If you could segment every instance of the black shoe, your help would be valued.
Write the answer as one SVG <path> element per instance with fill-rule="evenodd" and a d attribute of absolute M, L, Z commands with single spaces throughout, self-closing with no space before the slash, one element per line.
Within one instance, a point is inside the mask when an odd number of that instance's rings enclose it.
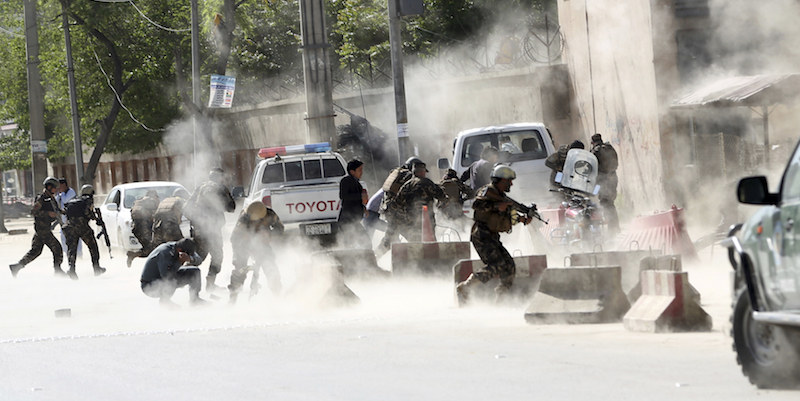
<path fill-rule="evenodd" d="M 75 270 L 74 269 L 70 269 L 67 273 L 68 276 L 73 280 L 78 280 L 78 277 Z"/>
<path fill-rule="evenodd" d="M 10 269 L 13 277 L 16 278 L 17 274 L 17 273 L 25 266 L 20 263 L 10 264 L 9 267 Z"/>
<path fill-rule="evenodd" d="M 97 276 L 98 276 L 106 272 L 106 269 L 102 267 L 98 266 L 95 266 L 94 269 L 94 275 Z"/>
<path fill-rule="evenodd" d="M 54 275 L 57 277 L 67 277 L 68 275 L 67 273 L 60 268 L 60 266 L 55 266 L 54 269 Z"/>

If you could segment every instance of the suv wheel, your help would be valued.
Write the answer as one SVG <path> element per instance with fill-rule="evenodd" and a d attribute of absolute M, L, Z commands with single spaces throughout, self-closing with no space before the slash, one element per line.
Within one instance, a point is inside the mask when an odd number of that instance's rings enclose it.
<path fill-rule="evenodd" d="M 751 383 L 762 389 L 792 389 L 800 385 L 800 342 L 797 331 L 779 326 L 757 322 L 752 317 L 752 310 L 747 290 L 741 290 L 738 295 L 731 319 L 732 325 L 731 334 L 733 338 L 733 348 L 737 355 L 737 362 L 741 365 L 744 375 L 748 377 Z"/>

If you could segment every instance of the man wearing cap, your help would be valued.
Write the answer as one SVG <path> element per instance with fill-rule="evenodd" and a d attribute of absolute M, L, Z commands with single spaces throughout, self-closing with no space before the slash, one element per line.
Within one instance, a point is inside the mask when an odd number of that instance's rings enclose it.
<path fill-rule="evenodd" d="M 252 269 L 253 275 L 251 282 L 251 296 L 256 294 L 260 288 L 258 281 L 259 270 L 262 270 L 267 278 L 267 284 L 275 296 L 280 295 L 282 287 L 280 274 L 271 245 L 272 241 L 283 234 L 284 227 L 280 219 L 273 209 L 267 207 L 260 201 L 256 201 L 249 204 L 241 213 L 231 234 L 232 258 L 233 269 L 230 284 L 227 288 L 230 292 L 230 303 L 235 303 L 248 274 Z M 252 258 L 254 266 L 251 267 L 247 262 Z"/>
<path fill-rule="evenodd" d="M 413 177 L 400 188 L 393 207 L 397 221 L 399 233 L 410 242 L 421 242 L 422 236 L 423 206 L 427 206 L 427 211 L 432 228 L 435 233 L 435 217 L 434 208 L 435 200 L 439 200 L 439 205 L 443 206 L 448 203 L 448 198 L 442 188 L 426 177 L 427 170 L 426 164 L 420 161 L 413 165 Z"/>
<path fill-rule="evenodd" d="M 213 168 L 209 174 L 209 180 L 200 186 L 192 195 L 184 211 L 187 216 L 191 221 L 193 230 L 193 238 L 196 244 L 198 253 L 203 261 L 210 253 L 211 259 L 206 280 L 206 291 L 213 292 L 222 289 L 215 284 L 215 278 L 221 270 L 224 255 L 223 251 L 222 228 L 225 223 L 224 212 L 231 213 L 235 210 L 235 201 L 230 191 L 222 184 L 223 172 L 222 168 Z"/>
<path fill-rule="evenodd" d="M 471 287 L 479 283 L 486 283 L 497 275 L 501 283 L 494 289 L 497 295 L 496 302 L 502 299 L 502 297 L 512 286 L 516 271 L 514 260 L 500 241 L 500 232 L 510 232 L 513 224 L 511 209 L 512 202 L 507 198 L 506 194 L 510 189 L 516 176 L 515 172 L 509 167 L 504 165 L 498 165 L 493 170 L 491 177 L 492 183 L 480 188 L 473 203 L 474 219 L 470 240 L 485 266 L 457 285 L 456 291 L 460 305 L 467 302 Z M 531 217 L 526 217 L 517 221 L 528 225 L 531 221 Z"/>
<path fill-rule="evenodd" d="M 127 264 L 129 268 L 133 259 L 137 257 L 146 257 L 153 250 L 153 218 L 160 202 L 156 189 L 149 189 L 144 196 L 136 200 L 133 205 L 131 210 L 132 226 L 131 224 L 132 232 L 141 245 L 141 249 L 134 252 L 130 250 L 127 254 Z"/>
<path fill-rule="evenodd" d="M 59 185 L 58 192 L 55 198 L 60 209 L 64 210 L 67 202 L 77 196 L 76 191 L 68 185 L 67 180 L 63 178 L 58 179 Z M 62 226 L 61 233 L 61 241 L 63 252 L 67 253 L 66 239 L 63 226 L 67 221 L 67 217 L 63 214 L 59 217 L 61 221 L 58 223 Z M 82 246 L 78 242 L 77 254 L 81 257 L 81 250 Z"/>
<path fill-rule="evenodd" d="M 153 250 L 147 258 L 140 278 L 141 288 L 146 295 L 153 298 L 158 298 L 161 305 L 167 307 L 178 307 L 171 299 L 176 289 L 185 286 L 189 286 L 190 304 L 195 305 L 201 305 L 208 302 L 198 297 L 201 289 L 201 273 L 198 267 L 184 267 L 185 262 L 195 266 L 201 262 L 200 258 L 195 251 L 195 243 L 191 239 L 185 238 L 175 242 L 168 242 L 160 245 Z"/>
<path fill-rule="evenodd" d="M 592 143 L 591 153 L 597 157 L 598 161 L 598 166 L 597 185 L 601 186 L 598 195 L 598 199 L 608 225 L 609 234 L 614 235 L 618 234 L 620 230 L 618 215 L 615 206 L 614 202 L 617 196 L 617 192 L 618 178 L 616 172 L 618 165 L 618 158 L 617 153 L 608 141 L 604 143 L 601 135 L 598 132 L 591 137 Z"/>

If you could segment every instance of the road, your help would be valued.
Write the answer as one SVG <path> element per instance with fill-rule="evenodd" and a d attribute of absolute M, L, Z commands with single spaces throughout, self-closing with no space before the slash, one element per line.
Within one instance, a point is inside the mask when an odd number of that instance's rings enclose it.
<path fill-rule="evenodd" d="M 691 281 L 703 296 L 703 306 L 715 320 L 713 332 L 657 334 L 627 332 L 620 323 L 596 325 L 531 325 L 524 322 L 523 309 L 485 305 L 462 309 L 454 308 L 452 284 L 443 279 L 393 279 L 347 282 L 362 301 L 355 307 L 337 308 L 322 306 L 319 293 L 296 291 L 278 298 L 264 290 L 249 301 L 245 294 L 235 307 L 220 299 L 206 308 L 161 309 L 156 301 L 141 294 L 137 281 L 144 260 L 138 259 L 129 270 L 120 251 L 112 261 L 101 247 L 102 264 L 109 272 L 94 278 L 87 255 L 78 262 L 79 281 L 53 277 L 49 250 L 13 278 L 5 266 L 18 260 L 27 250 L 31 235 L 0 235 L 0 400 L 162 400 L 173 399 L 297 400 L 320 399 L 347 400 L 538 399 L 593 400 L 796 400 L 800 393 L 789 391 L 764 391 L 750 385 L 737 366 L 728 333 L 730 303 L 728 269 L 720 249 L 700 253 L 701 264 L 686 267 Z M 290 288 L 295 280 L 292 269 L 309 256 L 290 249 L 279 249 L 284 285 Z M 32 227 L 28 218 L 9 222 L 7 228 Z M 187 306 L 186 290 L 179 290 L 173 300 Z M 219 283 L 227 283 L 231 266 L 226 263 Z M 55 317 L 56 310 L 69 308 L 72 317 Z"/>

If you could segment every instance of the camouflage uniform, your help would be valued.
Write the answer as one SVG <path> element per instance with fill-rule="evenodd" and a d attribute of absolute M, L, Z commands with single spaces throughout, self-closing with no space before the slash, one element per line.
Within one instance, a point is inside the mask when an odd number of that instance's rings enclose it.
<path fill-rule="evenodd" d="M 153 226 L 153 235 L 151 245 L 152 249 L 168 241 L 179 241 L 183 236 L 180 226 L 184 208 L 186 201 L 180 197 L 174 196 L 165 199 L 159 203 L 154 215 Z"/>
<path fill-rule="evenodd" d="M 51 212 L 59 213 L 60 211 L 55 203 L 54 196 L 46 189 L 35 199 L 31 213 L 34 218 L 34 234 L 31 244 L 31 248 L 18 263 L 23 267 L 37 258 L 41 253 L 46 244 L 53 254 L 53 264 L 56 274 L 62 275 L 66 273 L 60 267 L 63 260 L 63 251 L 60 243 L 52 233 L 51 228 L 54 221 L 60 218 L 57 214 L 56 217 L 49 216 Z"/>
<path fill-rule="evenodd" d="M 450 169 L 440 182 L 439 185 L 447 196 L 450 201 L 446 206 L 441 208 L 442 212 L 451 219 L 461 219 L 466 217 L 463 211 L 463 204 L 464 200 L 474 198 L 474 192 L 472 188 L 462 182 L 457 176 L 455 171 Z"/>
<path fill-rule="evenodd" d="M 196 190 L 189 201 L 190 206 L 184 212 L 191 221 L 193 230 L 193 238 L 199 255 L 202 261 L 210 254 L 211 260 L 207 276 L 207 287 L 213 286 L 216 275 L 220 272 L 223 259 L 223 243 L 221 230 L 225 222 L 224 212 L 232 213 L 235 209 L 235 202 L 230 192 L 225 186 L 213 181 L 207 181 Z"/>
<path fill-rule="evenodd" d="M 82 195 L 72 199 L 65 205 L 67 210 L 67 221 L 63 227 L 66 239 L 68 251 L 69 274 L 71 278 L 77 279 L 75 267 L 79 239 L 83 241 L 89 249 L 94 270 L 95 275 L 100 275 L 106 270 L 99 266 L 99 249 L 92 229 L 89 225 L 89 221 L 96 219 L 93 207 L 93 195 Z"/>
<path fill-rule="evenodd" d="M 498 204 L 503 202 L 506 197 L 493 183 L 478 190 L 478 194 L 473 204 L 475 222 L 471 232 L 471 241 L 481 260 L 486 266 L 473 274 L 476 279 L 483 283 L 487 282 L 495 276 L 499 276 L 500 284 L 495 290 L 499 295 L 507 291 L 512 286 L 516 271 L 514 260 L 500 241 L 500 232 L 510 230 L 512 224 L 511 220 L 510 207 L 503 212 L 498 211 Z"/>
<path fill-rule="evenodd" d="M 253 271 L 253 277 L 251 281 L 251 290 L 254 294 L 260 287 L 258 280 L 259 267 L 263 271 L 268 281 L 268 285 L 274 294 L 278 295 L 281 290 L 281 279 L 279 270 L 275 262 L 275 255 L 270 245 L 273 236 L 283 234 L 284 227 L 279 217 L 271 208 L 267 207 L 267 215 L 260 220 L 252 221 L 244 209 L 239 217 L 230 237 L 233 252 L 232 261 L 234 268 L 231 275 L 231 281 L 228 287 L 231 293 L 231 300 L 235 301 L 236 294 L 240 292 L 249 271 Z M 251 256 L 255 264 L 253 269 L 247 264 Z"/>
<path fill-rule="evenodd" d="M 550 187 L 554 189 L 560 188 L 562 186 L 554 181 L 558 172 L 563 172 L 563 167 L 566 161 L 567 154 L 570 149 L 570 145 L 561 145 L 556 152 L 546 158 L 545 165 L 552 170 L 550 178 Z"/>
<path fill-rule="evenodd" d="M 441 188 L 428 178 L 415 176 L 402 186 L 392 206 L 398 230 L 409 242 L 420 242 L 422 232 L 421 228 L 423 215 L 423 206 L 427 206 L 432 229 L 435 229 L 434 199 L 438 199 L 441 205 L 448 203 L 448 197 Z"/>
<path fill-rule="evenodd" d="M 137 256 L 145 257 L 149 255 L 153 248 L 153 219 L 154 215 L 157 210 L 160 201 L 156 194 L 155 197 L 147 195 L 137 200 L 136 200 L 131 210 L 132 224 L 132 232 L 142 246 L 141 250 Z"/>
<path fill-rule="evenodd" d="M 608 224 L 608 229 L 611 234 L 617 234 L 620 230 L 618 215 L 614 203 L 617 196 L 617 192 L 618 178 L 616 172 L 618 165 L 618 157 L 616 152 L 609 142 L 602 142 L 595 143 L 591 150 L 598 160 L 598 172 L 596 184 L 600 186 L 600 190 L 598 194 L 598 200 Z"/>
<path fill-rule="evenodd" d="M 378 257 L 390 249 L 392 243 L 399 242 L 399 236 L 398 225 L 395 214 L 395 208 L 393 204 L 400 187 L 413 177 L 413 172 L 405 165 L 396 168 L 392 171 L 382 187 L 384 191 L 384 197 L 382 201 L 380 210 L 387 222 L 387 226 L 378 253 Z M 398 183 L 401 186 L 393 189 L 392 184 L 393 182 L 396 187 Z"/>

